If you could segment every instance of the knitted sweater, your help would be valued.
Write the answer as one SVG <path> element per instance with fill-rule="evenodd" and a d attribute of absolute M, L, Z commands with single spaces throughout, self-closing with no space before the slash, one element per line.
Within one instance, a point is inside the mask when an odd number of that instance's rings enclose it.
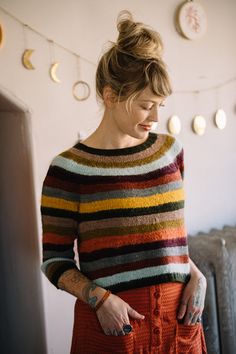
<path fill-rule="evenodd" d="M 41 269 L 51 282 L 58 288 L 57 282 L 61 274 L 67 269 L 79 268 L 82 273 L 99 286 L 110 290 L 114 293 L 125 290 L 166 282 L 188 282 L 190 275 L 190 269 L 187 240 L 187 234 L 184 222 L 184 199 L 183 178 L 184 172 L 183 149 L 178 139 L 166 134 L 158 134 L 151 132 L 145 142 L 133 147 L 117 149 L 98 149 L 87 146 L 80 142 L 55 157 L 50 165 L 42 187 L 41 209 L 43 232 L 43 260 Z M 75 258 L 75 251 L 79 256 L 79 263 Z"/>

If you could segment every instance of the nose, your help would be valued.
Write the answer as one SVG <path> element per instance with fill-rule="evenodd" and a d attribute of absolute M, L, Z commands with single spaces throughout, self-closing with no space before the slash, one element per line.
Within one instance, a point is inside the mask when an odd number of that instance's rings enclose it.
<path fill-rule="evenodd" d="M 158 122 L 159 120 L 158 108 L 154 106 L 150 113 L 150 119 L 155 122 Z"/>

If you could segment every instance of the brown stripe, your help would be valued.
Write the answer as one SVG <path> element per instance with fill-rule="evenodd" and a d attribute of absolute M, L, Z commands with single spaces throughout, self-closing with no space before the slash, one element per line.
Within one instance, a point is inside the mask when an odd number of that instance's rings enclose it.
<path fill-rule="evenodd" d="M 99 229 L 117 227 L 122 227 L 124 223 L 126 226 L 143 225 L 148 225 L 158 223 L 163 221 L 179 219 L 184 217 L 184 210 L 182 209 L 178 209 L 180 210 L 176 210 L 162 213 L 158 214 L 153 214 L 142 216 L 124 217 L 124 221 L 123 218 L 116 218 L 102 219 L 98 221 L 100 222 L 95 221 L 91 221 L 81 222 L 79 226 L 79 228 L 80 232 L 84 232 L 92 230 Z"/>

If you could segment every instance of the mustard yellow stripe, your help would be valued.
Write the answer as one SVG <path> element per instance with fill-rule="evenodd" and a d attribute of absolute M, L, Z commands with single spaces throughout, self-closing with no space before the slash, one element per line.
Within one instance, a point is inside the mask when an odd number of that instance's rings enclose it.
<path fill-rule="evenodd" d="M 87 213 L 105 210 L 115 209 L 138 208 L 143 208 L 155 206 L 171 202 L 176 202 L 184 199 L 184 191 L 182 188 L 175 191 L 170 191 L 165 193 L 159 194 L 153 196 L 137 197 L 111 199 L 84 203 L 80 203 L 79 211 L 82 213 Z"/>
<path fill-rule="evenodd" d="M 42 196 L 41 203 L 42 207 L 46 207 L 53 208 L 62 209 L 72 211 L 76 211 L 78 210 L 77 205 L 77 203 L 73 202 L 63 199 L 59 198 L 61 199 L 50 197 Z"/>

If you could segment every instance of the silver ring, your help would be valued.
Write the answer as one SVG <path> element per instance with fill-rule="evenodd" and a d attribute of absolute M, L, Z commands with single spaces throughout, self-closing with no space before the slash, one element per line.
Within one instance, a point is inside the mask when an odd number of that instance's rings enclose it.
<path fill-rule="evenodd" d="M 129 334 L 132 330 L 132 326 L 129 324 L 127 324 L 123 326 L 123 330 L 125 334 Z"/>

